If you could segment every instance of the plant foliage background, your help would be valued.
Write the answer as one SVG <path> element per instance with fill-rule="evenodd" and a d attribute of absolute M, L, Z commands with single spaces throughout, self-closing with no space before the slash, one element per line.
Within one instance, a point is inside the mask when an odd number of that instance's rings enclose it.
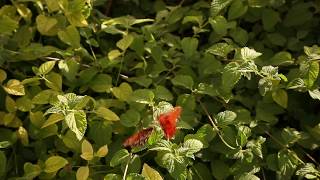
<path fill-rule="evenodd" d="M 214 0 L 210 1 L 116 0 L 1 0 L 0 5 L 0 125 L 0 179 L 122 179 L 123 174 L 128 179 L 290 179 L 302 178 L 313 179 L 320 178 L 319 166 L 320 124 L 319 104 L 320 98 L 319 84 L 320 36 L 319 25 L 320 0 Z M 180 105 L 184 109 L 178 124 L 179 131 L 171 142 L 164 139 L 160 129 L 153 133 L 144 147 L 129 151 L 123 148 L 122 142 L 136 131 L 156 125 L 153 115 L 163 105 Z"/>

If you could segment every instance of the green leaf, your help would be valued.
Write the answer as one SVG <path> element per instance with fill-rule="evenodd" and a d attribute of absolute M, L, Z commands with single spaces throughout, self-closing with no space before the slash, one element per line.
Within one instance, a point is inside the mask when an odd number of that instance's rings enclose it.
<path fill-rule="evenodd" d="M 212 0 L 211 2 L 210 9 L 211 17 L 214 17 L 220 13 L 220 11 L 227 7 L 232 1 L 233 0 Z"/>
<path fill-rule="evenodd" d="M 90 142 L 85 139 L 84 139 L 82 143 L 81 149 L 81 153 L 83 153 L 79 156 L 83 159 L 89 161 L 93 159 L 94 155 L 93 148 Z"/>
<path fill-rule="evenodd" d="M 158 85 L 154 91 L 155 97 L 158 99 L 166 100 L 167 101 L 171 101 L 173 98 L 173 96 L 171 92 L 166 88 L 164 86 Z"/>
<path fill-rule="evenodd" d="M 137 77 L 133 77 L 128 79 L 127 78 L 128 82 L 134 82 L 141 86 L 145 87 L 146 88 L 150 86 L 152 82 L 152 79 L 151 79 L 146 76 L 135 76 Z"/>
<path fill-rule="evenodd" d="M 9 94 L 15 95 L 17 96 L 21 96 L 25 95 L 25 90 L 23 85 L 20 81 L 15 79 L 11 79 L 11 81 L 10 79 L 4 87 L 3 85 L 4 90 Z"/>
<path fill-rule="evenodd" d="M 73 58 L 72 59 L 64 60 L 59 61 L 58 66 L 64 76 L 70 81 L 74 81 L 76 78 L 76 76 L 80 67 L 80 63 L 77 60 L 79 59 Z"/>
<path fill-rule="evenodd" d="M 60 156 L 52 156 L 46 160 L 45 163 L 44 171 L 47 173 L 52 173 L 56 172 L 60 169 L 67 165 L 68 163 L 68 161 L 64 158 Z"/>
<path fill-rule="evenodd" d="M 304 51 L 307 56 L 308 56 L 309 60 L 315 60 L 320 59 L 320 48 L 316 45 L 314 45 L 311 47 L 304 46 Z"/>
<path fill-rule="evenodd" d="M 40 91 L 39 93 L 32 98 L 32 102 L 35 104 L 48 104 L 53 97 L 54 97 L 59 93 L 55 91 L 50 89 L 48 89 L 46 90 Z"/>
<path fill-rule="evenodd" d="M 4 70 L 0 69 L 0 84 L 7 78 L 7 74 L 6 73 Z"/>
<path fill-rule="evenodd" d="M 110 75 L 104 74 L 98 74 L 90 81 L 89 86 L 93 91 L 101 93 L 105 92 L 109 92 L 111 87 L 112 87 L 112 77 Z"/>
<path fill-rule="evenodd" d="M 294 153 L 296 152 L 291 151 L 289 152 L 284 150 L 280 150 L 282 151 L 278 152 L 277 157 L 278 161 L 278 165 L 280 172 L 281 175 L 288 175 L 286 176 L 293 174 L 296 168 L 299 163 L 298 159 L 297 158 L 297 154 Z"/>
<path fill-rule="evenodd" d="M 200 180 L 211 179 L 213 178 L 209 169 L 206 164 L 200 162 L 196 162 L 198 163 L 194 164 L 191 168 L 194 173 L 192 179 L 198 179 Z"/>
<path fill-rule="evenodd" d="M 287 12 L 286 16 L 283 21 L 283 24 L 288 27 L 303 25 L 303 24 L 311 19 L 312 19 L 313 15 L 311 11 L 310 10 L 311 4 L 307 3 L 297 3 L 291 7 Z"/>
<path fill-rule="evenodd" d="M 199 151 L 203 148 L 203 146 L 202 142 L 196 139 L 190 139 L 186 140 L 183 144 L 183 147 L 187 149 L 187 156 L 189 157 L 193 157 L 193 154 L 198 152 Z"/>
<path fill-rule="evenodd" d="M 215 86 L 211 84 L 201 83 L 199 83 L 197 90 L 197 93 L 202 94 L 206 94 L 213 97 L 218 95 L 217 88 L 213 87 Z"/>
<path fill-rule="evenodd" d="M 171 80 L 172 84 L 176 86 L 182 86 L 188 89 L 192 90 L 194 83 L 192 77 L 188 75 L 177 75 L 172 79 Z"/>
<path fill-rule="evenodd" d="M 315 89 L 311 91 L 310 89 L 308 92 L 311 98 L 320 100 L 320 93 L 319 89 Z"/>
<path fill-rule="evenodd" d="M 209 22 L 216 33 L 220 35 L 224 35 L 223 36 L 227 34 L 228 24 L 227 20 L 222 16 L 218 16 L 213 19 L 209 19 Z"/>
<path fill-rule="evenodd" d="M 284 141 L 284 145 L 288 146 L 288 147 L 298 141 L 302 138 L 302 134 L 300 132 L 293 128 L 284 128 L 281 133 L 281 136 Z"/>
<path fill-rule="evenodd" d="M 191 23 L 195 23 L 199 25 L 202 25 L 203 23 L 203 16 L 185 16 L 183 19 L 182 24 L 185 24 L 189 22 Z"/>
<path fill-rule="evenodd" d="M 41 65 L 38 70 L 41 75 L 43 75 L 47 74 L 53 69 L 55 65 L 55 61 L 48 61 L 42 64 Z"/>
<path fill-rule="evenodd" d="M 249 7 L 260 8 L 265 6 L 268 5 L 269 1 L 261 0 L 248 0 Z"/>
<path fill-rule="evenodd" d="M 80 43 L 80 36 L 78 31 L 77 28 L 71 25 L 69 25 L 65 30 L 61 31 L 58 32 L 58 36 L 60 40 L 69 45 L 73 47 L 74 48 L 79 48 L 81 46 Z"/>
<path fill-rule="evenodd" d="M 229 33 L 231 37 L 232 37 L 234 41 L 238 43 L 242 46 L 245 46 L 247 43 L 249 39 L 249 36 L 247 31 L 239 27 L 238 27 L 234 29 L 232 29 Z"/>
<path fill-rule="evenodd" d="M 96 156 L 101 158 L 106 156 L 107 155 L 109 150 L 108 149 L 108 145 L 103 145 L 105 146 L 101 146 L 96 153 Z"/>
<path fill-rule="evenodd" d="M 40 175 L 40 174 L 42 170 L 38 164 L 33 164 L 29 162 L 27 162 L 26 164 L 25 162 L 23 169 L 24 167 L 24 176 L 23 176 L 24 178 L 33 179 L 39 175 Z"/>
<path fill-rule="evenodd" d="M 305 177 L 307 179 L 316 179 L 318 177 L 319 179 L 319 170 L 316 169 L 314 165 L 315 164 L 309 163 L 307 163 L 302 166 L 304 167 L 302 167 L 296 171 L 296 175 L 301 177 Z"/>
<path fill-rule="evenodd" d="M 72 112 L 66 115 L 65 118 L 67 124 L 71 131 L 72 131 L 75 133 L 78 140 L 81 140 L 83 137 L 87 128 L 87 124 L 86 115 L 83 110 L 78 110 L 73 112 Z"/>
<path fill-rule="evenodd" d="M 48 87 L 56 91 L 61 91 L 62 89 L 62 78 L 60 74 L 53 72 L 51 72 L 45 76 L 46 80 L 45 83 L 47 86 Z"/>
<path fill-rule="evenodd" d="M 1 23 L 0 30 L 0 34 L 5 35 L 11 35 L 13 31 L 19 27 L 19 22 L 11 18 L 6 15 L 1 15 L 0 18 L 0 25 Z"/>
<path fill-rule="evenodd" d="M 262 53 L 257 52 L 253 49 L 247 48 L 249 47 L 243 47 L 245 48 L 241 48 L 241 58 L 246 61 L 253 60 L 262 55 Z"/>
<path fill-rule="evenodd" d="M 5 153 L 2 151 L 0 151 L 0 177 L 3 177 L 5 175 L 7 167 L 7 159 Z"/>
<path fill-rule="evenodd" d="M 77 180 L 87 180 L 89 176 L 89 167 L 87 166 L 82 166 L 80 167 L 79 167 L 76 173 L 76 176 Z"/>
<path fill-rule="evenodd" d="M 27 130 L 23 127 L 21 125 L 17 131 L 17 136 L 19 140 L 20 140 L 22 145 L 27 146 L 29 143 L 29 136 Z"/>
<path fill-rule="evenodd" d="M 131 95 L 133 91 L 130 85 L 131 84 L 129 84 L 125 82 L 121 83 L 119 87 L 115 87 L 111 88 L 111 91 L 116 98 L 122 101 L 127 101 L 129 100 Z"/>
<path fill-rule="evenodd" d="M 239 175 L 241 176 L 237 179 L 242 180 L 260 180 L 260 178 L 252 174 L 242 174 L 244 175 Z"/>
<path fill-rule="evenodd" d="M 112 121 L 116 121 L 120 120 L 120 119 L 117 114 L 110 110 L 104 107 L 100 107 L 95 111 L 97 115 L 105 119 L 105 120 Z"/>
<path fill-rule="evenodd" d="M 222 86 L 223 90 L 228 91 L 230 91 L 236 84 L 240 79 L 241 78 L 241 74 L 237 71 L 237 69 L 239 65 L 236 63 L 232 62 L 228 64 L 224 67 L 224 69 L 222 73 Z"/>
<path fill-rule="evenodd" d="M 25 96 L 18 98 L 16 101 L 17 109 L 24 112 L 30 111 L 33 107 L 34 108 L 33 102 L 26 96 Z"/>
<path fill-rule="evenodd" d="M 117 166 L 118 165 L 127 161 L 130 155 L 128 151 L 126 149 L 122 149 L 118 151 L 117 151 L 113 156 L 110 162 L 110 166 L 113 167 Z"/>
<path fill-rule="evenodd" d="M 229 110 L 218 113 L 216 117 L 217 123 L 218 126 L 222 128 L 228 126 L 230 123 L 231 125 L 236 118 L 237 116 L 237 114 L 231 111 L 227 111 Z"/>
<path fill-rule="evenodd" d="M 111 125 L 109 122 L 105 121 L 94 121 L 90 123 L 89 133 L 88 134 L 88 138 L 92 139 L 94 142 L 98 147 L 102 146 L 106 144 L 110 144 L 111 142 L 112 134 L 113 130 Z"/>
<path fill-rule="evenodd" d="M 36 17 L 37 30 L 41 33 L 41 34 L 49 36 L 54 36 L 58 33 L 59 29 L 58 25 L 58 21 L 57 19 L 52 17 L 48 17 L 44 15 L 41 14 Z"/>
<path fill-rule="evenodd" d="M 281 52 L 279 52 L 274 55 L 269 61 L 271 62 L 269 63 L 276 66 L 281 65 L 290 65 L 294 63 L 294 59 L 293 61 L 291 54 L 287 52 L 283 51 Z"/>
<path fill-rule="evenodd" d="M 49 11 L 50 12 L 58 11 L 60 9 L 59 5 L 59 1 L 51 0 L 45 0 L 46 3 Z"/>
<path fill-rule="evenodd" d="M 52 125 L 64 119 L 64 116 L 61 114 L 51 114 L 47 120 L 43 124 L 41 128 L 44 128 Z"/>
<path fill-rule="evenodd" d="M 217 179 L 226 179 L 231 173 L 231 169 L 225 162 L 220 160 L 215 159 L 213 160 L 212 160 L 210 164 L 211 164 L 211 171 L 213 176 Z"/>
<path fill-rule="evenodd" d="M 139 174 L 135 173 L 130 173 L 126 178 L 126 180 L 145 180 L 145 177 Z"/>
<path fill-rule="evenodd" d="M 263 157 L 262 149 L 262 145 L 266 140 L 266 138 L 259 136 L 258 138 L 254 140 L 250 140 L 247 144 L 247 146 L 246 144 L 247 148 L 250 148 L 254 154 L 262 159 Z"/>
<path fill-rule="evenodd" d="M 111 61 L 116 59 L 118 57 L 122 55 L 122 53 L 117 49 L 116 49 L 109 51 L 108 56 L 108 57 Z"/>
<path fill-rule="evenodd" d="M 191 56 L 196 53 L 198 45 L 198 39 L 189 37 L 186 37 L 181 40 L 181 46 L 184 53 L 186 57 L 187 58 L 193 57 Z"/>
<path fill-rule="evenodd" d="M 126 34 L 128 35 L 124 35 L 123 38 L 116 43 L 116 46 L 122 50 L 122 51 L 126 51 L 127 48 L 131 45 L 134 40 L 134 36 L 130 34 Z"/>
<path fill-rule="evenodd" d="M 115 174 L 107 174 L 104 178 L 104 180 L 122 180 L 122 179 L 121 175 Z"/>
<path fill-rule="evenodd" d="M 228 53 L 229 53 L 233 50 L 234 50 L 233 46 L 230 45 L 226 43 L 217 43 L 211 46 L 211 47 L 207 49 L 207 52 L 212 54 L 226 58 Z"/>
<path fill-rule="evenodd" d="M 137 89 L 139 90 L 135 90 L 132 95 L 130 99 L 132 101 L 144 104 L 152 104 L 153 102 L 154 97 L 155 97 L 153 92 L 151 90 L 147 89 Z"/>
<path fill-rule="evenodd" d="M 244 5 L 243 1 L 241 0 L 235 0 L 231 5 L 228 11 L 228 20 L 231 20 L 236 19 L 240 17 L 246 13 L 248 8 L 248 6 Z"/>
<path fill-rule="evenodd" d="M 286 37 L 279 33 L 271 33 L 267 35 L 268 40 L 273 44 L 279 46 L 284 46 L 287 41 Z"/>
<path fill-rule="evenodd" d="M 0 144 L 0 149 L 6 148 L 12 145 L 11 142 L 7 141 L 1 141 Z M 1 174 L 1 173 L 0 172 L 0 174 Z"/>
<path fill-rule="evenodd" d="M 140 118 L 140 113 L 137 111 L 133 109 L 130 109 L 124 113 L 120 116 L 120 121 L 124 126 L 129 127 L 135 126 L 139 123 L 141 116 Z"/>
<path fill-rule="evenodd" d="M 165 168 L 170 172 L 168 173 L 172 173 L 174 171 L 175 167 L 175 155 L 171 153 L 167 153 L 163 154 L 161 158 L 161 162 Z"/>
<path fill-rule="evenodd" d="M 282 107 L 285 108 L 287 108 L 288 102 L 288 96 L 286 91 L 282 89 L 279 89 L 277 90 L 272 93 L 272 97 L 274 101 Z"/>
<path fill-rule="evenodd" d="M 15 101 L 9 96 L 6 96 L 5 102 L 6 110 L 9 112 L 15 112 L 17 110 L 17 106 Z"/>
<path fill-rule="evenodd" d="M 66 16 L 71 25 L 78 27 L 84 27 L 88 26 L 88 22 L 87 22 L 85 17 L 82 13 L 81 9 L 79 10 L 73 11 L 66 13 Z M 76 0 L 75 2 L 77 2 Z"/>
<path fill-rule="evenodd" d="M 270 8 L 265 8 L 264 10 L 263 8 L 262 15 L 262 20 L 263 28 L 268 31 L 271 31 L 277 23 L 281 21 L 280 16 L 280 14 L 272 9 Z"/>
<path fill-rule="evenodd" d="M 146 179 L 147 180 L 163 180 L 163 179 L 159 173 L 159 172 L 154 169 L 147 164 L 145 162 L 143 166 L 142 173 L 141 173 Z"/>
<path fill-rule="evenodd" d="M 302 63 L 300 66 L 300 70 L 303 72 L 304 76 L 303 81 L 304 79 L 305 84 L 309 89 L 312 88 L 312 87 L 316 80 L 318 76 L 319 72 L 319 63 L 316 61 L 309 61 L 311 62 Z"/>

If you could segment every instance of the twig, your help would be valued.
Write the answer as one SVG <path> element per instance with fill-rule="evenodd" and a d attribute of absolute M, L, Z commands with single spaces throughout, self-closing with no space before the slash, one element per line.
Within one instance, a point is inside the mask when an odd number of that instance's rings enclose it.
<path fill-rule="evenodd" d="M 211 117 L 207 109 L 200 100 L 199 98 L 198 101 L 200 104 L 205 113 L 206 114 L 214 129 L 216 130 L 219 137 L 224 144 L 231 149 L 235 150 L 236 148 L 230 145 L 226 142 L 222 136 L 222 135 L 219 129 L 216 124 L 217 122 L 216 120 Z"/>
<path fill-rule="evenodd" d="M 110 14 L 113 1 L 111 0 L 109 0 L 106 6 L 105 15 L 108 16 Z"/>
<path fill-rule="evenodd" d="M 265 133 L 273 140 L 278 144 L 287 150 L 287 151 L 291 153 L 292 152 L 289 148 L 288 150 L 288 147 L 281 142 L 269 133 L 268 131 L 264 130 Z M 304 164 L 306 163 L 302 160 L 295 154 L 295 158 L 301 163 Z"/>
<path fill-rule="evenodd" d="M 126 178 L 127 173 L 130 161 L 131 161 L 132 155 L 130 152 L 129 157 L 127 163 L 125 167 L 125 169 L 122 180 L 125 180 Z"/>

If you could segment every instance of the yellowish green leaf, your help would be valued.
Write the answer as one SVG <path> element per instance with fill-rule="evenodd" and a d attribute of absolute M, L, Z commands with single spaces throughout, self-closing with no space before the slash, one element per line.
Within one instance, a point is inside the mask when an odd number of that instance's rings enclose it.
<path fill-rule="evenodd" d="M 154 169 L 149 166 L 149 165 L 145 163 L 143 166 L 142 173 L 142 174 L 146 179 L 147 180 L 163 180 L 163 179 L 159 173 L 160 172 L 158 172 Z"/>
<path fill-rule="evenodd" d="M 90 142 L 85 139 L 84 139 L 82 143 L 82 154 L 80 155 L 81 157 L 82 158 L 88 161 L 92 160 L 93 159 L 94 151 L 93 153 L 93 148 Z"/>
<path fill-rule="evenodd" d="M 11 79 L 11 81 L 10 79 L 4 87 L 3 85 L 4 90 L 9 94 L 20 96 L 21 96 L 25 95 L 25 91 L 24 87 L 20 81 L 15 79 Z"/>
<path fill-rule="evenodd" d="M 108 153 L 108 147 L 109 146 L 105 145 L 101 147 L 100 147 L 98 151 L 96 152 L 96 156 L 101 157 L 103 157 L 107 155 Z"/>
<path fill-rule="evenodd" d="M 89 176 L 89 167 L 87 166 L 82 166 L 79 168 L 78 169 L 76 173 L 76 179 L 79 180 L 87 180 Z"/>
<path fill-rule="evenodd" d="M 107 108 L 103 107 L 100 107 L 95 111 L 97 115 L 107 120 L 112 121 L 116 121 L 120 120 L 119 116 L 112 111 Z"/>
<path fill-rule="evenodd" d="M 68 164 L 68 161 L 64 158 L 60 156 L 52 156 L 46 160 L 45 163 L 44 171 L 47 173 L 51 173 L 56 172 Z"/>
<path fill-rule="evenodd" d="M 61 114 L 51 114 L 49 117 L 42 126 L 41 128 L 44 128 L 56 123 L 64 119 L 64 116 Z"/>

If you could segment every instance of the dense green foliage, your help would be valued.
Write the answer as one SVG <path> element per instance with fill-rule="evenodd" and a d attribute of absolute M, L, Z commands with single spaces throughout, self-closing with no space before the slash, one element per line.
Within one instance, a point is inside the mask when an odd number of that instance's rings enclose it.
<path fill-rule="evenodd" d="M 1 0 L 0 7 L 0 179 L 105 179 L 148 179 L 152 180 L 169 179 L 242 179 L 285 179 L 300 178 L 319 179 L 320 114 L 319 67 L 320 53 L 319 42 L 320 0 L 214 0 L 210 1 L 118 0 Z M 165 139 L 156 116 L 170 109 L 173 105 L 183 107 L 176 137 L 169 141 Z M 148 127 L 155 129 L 144 146 L 130 150 L 123 149 L 122 142 L 135 132 Z"/>

